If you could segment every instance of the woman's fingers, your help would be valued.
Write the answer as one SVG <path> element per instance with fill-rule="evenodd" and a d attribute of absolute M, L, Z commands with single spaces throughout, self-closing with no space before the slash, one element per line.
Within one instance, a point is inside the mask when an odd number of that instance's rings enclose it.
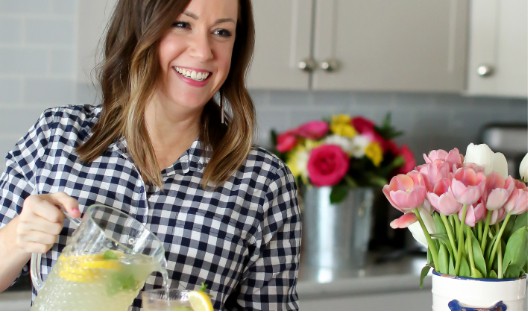
<path fill-rule="evenodd" d="M 26 198 L 19 221 L 17 228 L 17 243 L 25 250 L 29 252 L 39 252 L 37 253 L 47 252 L 54 244 L 63 227 L 63 223 L 65 216 L 64 211 L 74 218 L 80 217 L 80 213 L 77 201 L 73 198 L 64 193 L 53 193 L 55 194 L 32 195 Z"/>

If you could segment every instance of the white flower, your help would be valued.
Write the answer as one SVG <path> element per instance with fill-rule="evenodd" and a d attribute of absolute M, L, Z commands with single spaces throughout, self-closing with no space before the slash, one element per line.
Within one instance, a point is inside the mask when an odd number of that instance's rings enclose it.
<path fill-rule="evenodd" d="M 408 226 L 408 230 L 409 229 L 414 239 L 423 246 L 427 248 L 428 246 L 427 240 L 423 231 L 418 221 Z M 436 233 L 436 229 L 432 215 L 426 211 L 420 208 L 420 215 L 427 229 L 429 234 L 431 235 Z"/>
<path fill-rule="evenodd" d="M 499 173 L 502 177 L 507 178 L 508 174 L 508 166 L 507 161 L 504 154 L 498 152 L 494 153 L 486 144 L 481 144 L 477 145 L 470 143 L 466 149 L 466 153 L 464 157 L 464 163 L 473 163 L 478 165 L 484 167 L 484 173 L 487 175 L 493 172 Z"/>
<path fill-rule="evenodd" d="M 357 158 L 360 158 L 364 156 L 367 147 L 370 143 L 371 142 L 369 138 L 365 136 L 361 135 L 356 135 L 352 140 L 352 144 L 351 155 L 352 155 Z"/>
<path fill-rule="evenodd" d="M 350 155 L 353 147 L 351 139 L 342 136 L 336 135 L 331 135 L 327 137 L 326 137 L 323 142 L 325 144 L 331 144 L 340 146 L 346 153 Z"/>
<path fill-rule="evenodd" d="M 519 170 L 520 176 L 523 180 L 524 182 L 528 182 L 528 153 L 527 153 L 522 160 L 520 164 Z"/>

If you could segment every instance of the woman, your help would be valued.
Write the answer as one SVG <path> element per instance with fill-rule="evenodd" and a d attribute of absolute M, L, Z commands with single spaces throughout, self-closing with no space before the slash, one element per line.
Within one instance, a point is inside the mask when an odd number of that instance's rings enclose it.
<path fill-rule="evenodd" d="M 119 0 L 105 40 L 105 58 L 100 76 L 103 98 L 102 106 L 73 106 L 48 109 L 6 157 L 6 169 L 0 179 L 0 288 L 6 290 L 26 266 L 32 252 L 43 253 L 43 275 L 47 274 L 74 229 L 64 219 L 63 210 L 73 217 L 79 217 L 86 207 L 97 202 L 121 209 L 142 222 L 165 243 L 171 287 L 193 288 L 206 283 L 216 309 L 253 309 L 276 310 L 297 309 L 296 279 L 298 270 L 301 229 L 296 187 L 290 171 L 275 156 L 260 148 L 252 147 L 252 136 L 255 120 L 253 105 L 244 84 L 245 73 L 251 58 L 254 40 L 253 17 L 249 0 L 147 0 L 141 1 Z M 161 278 L 152 276 L 144 288 L 161 287 Z M 133 308 L 141 308 L 141 302 L 137 298 Z"/>

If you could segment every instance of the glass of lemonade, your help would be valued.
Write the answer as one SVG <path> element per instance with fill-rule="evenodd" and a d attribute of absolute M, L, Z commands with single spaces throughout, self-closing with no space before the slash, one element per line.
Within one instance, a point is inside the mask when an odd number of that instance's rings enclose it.
<path fill-rule="evenodd" d="M 162 288 L 158 289 L 154 289 L 146 290 L 142 292 L 142 310 L 147 311 L 193 311 L 189 301 L 189 296 L 190 290 L 181 290 L 173 288 Z"/>

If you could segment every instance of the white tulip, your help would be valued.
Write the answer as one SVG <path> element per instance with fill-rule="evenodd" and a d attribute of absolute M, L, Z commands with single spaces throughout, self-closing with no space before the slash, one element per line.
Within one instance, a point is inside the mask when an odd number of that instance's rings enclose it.
<path fill-rule="evenodd" d="M 408 230 L 409 229 L 414 239 L 423 246 L 427 248 L 428 246 L 427 240 L 423 231 L 418 221 L 408 226 Z M 420 208 L 420 215 L 427 229 L 429 234 L 431 235 L 436 233 L 436 229 L 432 215 L 426 211 L 422 211 Z"/>
<path fill-rule="evenodd" d="M 496 172 L 505 178 L 508 176 L 508 166 L 506 158 L 503 154 L 499 152 L 495 153 L 485 144 L 481 144 L 477 145 L 470 143 L 466 149 L 466 153 L 464 157 L 464 163 L 473 163 L 483 167 L 486 175 L 490 174 L 492 172 Z"/>
<path fill-rule="evenodd" d="M 528 182 L 528 153 L 527 153 L 522 160 L 520 164 L 519 170 L 520 176 L 523 180 L 524 182 Z"/>

